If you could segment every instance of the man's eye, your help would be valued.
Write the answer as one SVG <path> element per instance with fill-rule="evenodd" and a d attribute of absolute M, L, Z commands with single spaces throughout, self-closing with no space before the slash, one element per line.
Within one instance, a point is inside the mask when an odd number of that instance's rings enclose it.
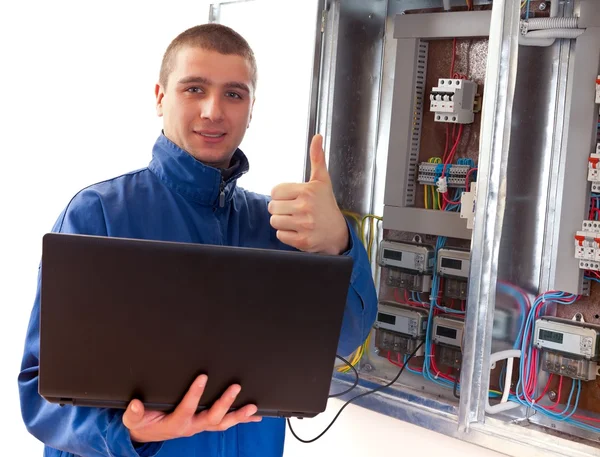
<path fill-rule="evenodd" d="M 242 97 L 238 94 L 234 92 L 227 92 L 226 95 L 228 97 L 236 99 L 242 99 Z"/>
<path fill-rule="evenodd" d="M 188 92 L 195 93 L 202 93 L 202 90 L 198 87 L 191 87 L 187 89 Z"/>

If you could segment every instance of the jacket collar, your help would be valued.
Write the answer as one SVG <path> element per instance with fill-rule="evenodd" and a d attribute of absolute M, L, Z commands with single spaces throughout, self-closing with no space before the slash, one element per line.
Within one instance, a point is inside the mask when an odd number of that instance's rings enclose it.
<path fill-rule="evenodd" d="M 237 149 L 233 155 L 231 163 L 236 164 L 234 173 L 227 179 L 223 179 L 221 170 L 206 165 L 196 159 L 167 138 L 162 132 L 153 148 L 153 156 L 148 168 L 164 183 L 173 190 L 188 199 L 203 205 L 212 205 L 216 206 L 222 203 L 228 202 L 232 199 L 238 178 L 248 171 L 249 165 L 247 158 L 241 150 Z"/>

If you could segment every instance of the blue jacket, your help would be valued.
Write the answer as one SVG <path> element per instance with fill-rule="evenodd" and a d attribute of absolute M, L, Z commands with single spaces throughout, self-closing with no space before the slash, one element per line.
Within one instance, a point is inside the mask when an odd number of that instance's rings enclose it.
<path fill-rule="evenodd" d="M 268 197 L 249 192 L 236 186 L 236 180 L 248 170 L 248 161 L 240 149 L 234 154 L 235 170 L 229 178 L 223 180 L 221 171 L 204 165 L 161 135 L 153 148 L 153 157 L 148 167 L 88 187 L 77 193 L 58 218 L 52 231 L 67 233 L 279 249 L 293 249 L 279 242 L 269 222 Z M 63 406 L 49 403 L 38 394 L 40 294 L 40 279 L 27 333 L 21 371 L 18 379 L 23 419 L 30 433 L 46 444 L 44 457 L 72 456 L 93 457 L 107 456 L 112 457 L 184 457 L 200 456 L 205 457 L 274 457 L 283 455 L 285 420 L 278 418 L 263 418 L 262 422 L 235 426 L 224 432 L 204 432 L 189 438 L 146 444 L 136 450 L 132 445 L 128 431 L 122 422 L 123 410 Z M 338 350 L 339 354 L 348 355 L 362 343 L 374 322 L 376 310 L 376 295 L 366 251 L 351 228 L 351 240 L 348 255 L 355 259 Z"/>

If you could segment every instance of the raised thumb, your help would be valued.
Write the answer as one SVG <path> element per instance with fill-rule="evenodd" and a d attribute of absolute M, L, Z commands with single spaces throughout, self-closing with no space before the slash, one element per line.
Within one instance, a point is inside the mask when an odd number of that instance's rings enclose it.
<path fill-rule="evenodd" d="M 310 149 L 310 156 L 311 170 L 310 181 L 316 181 L 329 182 L 330 179 L 325 160 L 325 154 L 323 148 L 323 138 L 319 133 L 312 138 Z"/>

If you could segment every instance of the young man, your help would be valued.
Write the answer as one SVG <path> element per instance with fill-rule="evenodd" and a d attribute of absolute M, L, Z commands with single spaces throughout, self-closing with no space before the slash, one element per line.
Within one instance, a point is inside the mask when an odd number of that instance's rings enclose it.
<path fill-rule="evenodd" d="M 280 249 L 292 249 L 352 256 L 354 265 L 338 350 L 340 354 L 348 355 L 365 339 L 375 318 L 376 296 L 366 252 L 342 215 L 336 203 L 326 165 L 320 135 L 314 138 L 310 149 L 312 173 L 309 183 L 282 184 L 273 189 L 271 198 L 246 191 L 236 186 L 236 180 L 248 170 L 248 160 L 238 148 L 250 123 L 256 85 L 256 65 L 253 53 L 245 40 L 231 29 L 210 23 L 187 30 L 172 42 L 165 53 L 156 90 L 157 113 L 164 119 L 164 129 L 154 146 L 152 159 L 148 167 L 83 189 L 70 201 L 52 229 L 56 232 Z M 285 427 L 284 419 L 255 417 L 256 405 L 248 405 L 232 413 L 227 412 L 242 387 L 233 384 L 209 410 L 196 414 L 196 408 L 208 379 L 204 375 L 195 380 L 179 406 L 170 414 L 145 410 L 140 400 L 133 400 L 125 411 L 50 404 L 38 395 L 40 282 L 31 317 L 19 381 L 22 413 L 28 431 L 46 444 L 44 456 L 120 457 L 181 456 L 282 456 Z"/>

